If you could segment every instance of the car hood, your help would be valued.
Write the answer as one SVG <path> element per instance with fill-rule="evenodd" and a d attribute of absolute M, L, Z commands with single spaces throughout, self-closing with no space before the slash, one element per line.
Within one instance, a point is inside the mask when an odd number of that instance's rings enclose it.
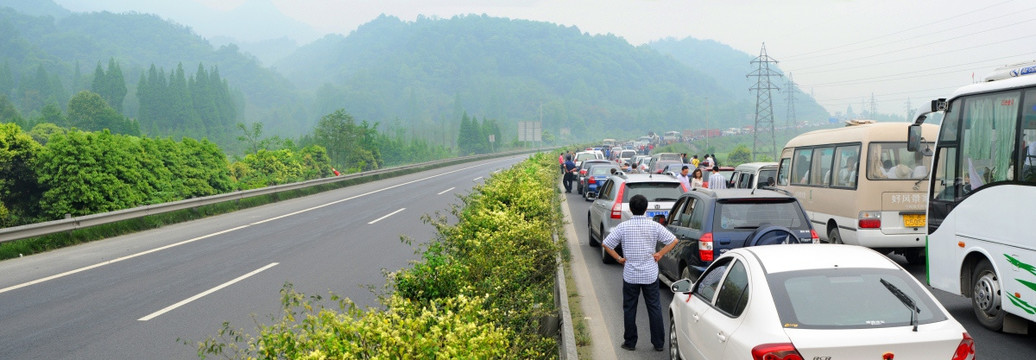
<path fill-rule="evenodd" d="M 954 320 L 947 320 L 934 323 L 918 325 L 918 332 L 913 332 L 911 326 L 903 326 L 880 328 L 854 329 L 803 329 L 785 328 L 785 332 L 804 359 L 858 360 L 868 360 L 883 359 L 883 354 L 892 353 L 895 359 L 950 359 L 960 343 L 966 330 Z"/>

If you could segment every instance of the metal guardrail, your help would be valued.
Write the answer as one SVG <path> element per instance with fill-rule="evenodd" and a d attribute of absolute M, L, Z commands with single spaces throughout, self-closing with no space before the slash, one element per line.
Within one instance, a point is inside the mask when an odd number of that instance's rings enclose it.
<path fill-rule="evenodd" d="M 432 166 L 441 166 L 543 151 L 549 149 L 533 149 L 481 155 L 474 155 L 385 168 L 363 172 L 280 185 L 182 200 L 166 203 L 149 205 L 109 212 L 24 225 L 0 229 L 0 243 L 86 228 L 111 223 L 219 203 L 243 199 L 251 197 L 285 192 L 359 178 Z"/>

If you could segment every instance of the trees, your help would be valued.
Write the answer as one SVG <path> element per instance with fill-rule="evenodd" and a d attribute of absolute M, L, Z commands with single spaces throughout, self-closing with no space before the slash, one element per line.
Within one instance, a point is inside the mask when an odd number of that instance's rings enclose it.
<path fill-rule="evenodd" d="M 38 155 L 42 147 L 36 142 L 17 125 L 13 123 L 0 124 L 0 228 L 19 224 L 36 213 L 39 207 L 39 190 L 36 175 L 34 169 Z"/>
<path fill-rule="evenodd" d="M 135 120 L 129 119 L 110 107 L 100 95 L 87 91 L 81 91 L 70 100 L 68 106 L 68 120 L 70 125 L 83 130 L 96 131 L 107 129 L 117 134 L 140 135 L 139 126 Z"/>
<path fill-rule="evenodd" d="M 357 126 L 354 119 L 342 108 L 321 118 L 314 130 L 313 141 L 327 150 L 327 154 L 337 168 L 350 172 L 378 169 L 382 163 L 379 152 L 375 146 L 377 134 L 376 129 L 365 122 L 361 126 Z"/>
<path fill-rule="evenodd" d="M 124 77 L 120 67 L 114 58 L 110 58 L 107 70 L 105 72 L 102 68 L 99 61 L 94 73 L 94 77 L 91 86 L 91 91 L 98 94 L 114 109 L 121 114 L 123 110 L 123 102 L 128 91 L 126 86 Z"/>

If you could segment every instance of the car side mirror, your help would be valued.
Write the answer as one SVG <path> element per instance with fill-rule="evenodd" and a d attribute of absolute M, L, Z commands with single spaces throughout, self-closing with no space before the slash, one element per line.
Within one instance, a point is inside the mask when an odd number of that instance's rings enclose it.
<path fill-rule="evenodd" d="M 598 198 L 598 194 L 595 192 L 587 192 L 586 195 L 587 199 L 592 200 L 590 201 L 595 200 Z"/>
<path fill-rule="evenodd" d="M 688 279 L 682 279 L 672 283 L 671 287 L 672 293 L 686 293 L 690 292 L 693 285 L 692 281 Z"/>
<path fill-rule="evenodd" d="M 659 214 L 653 216 L 653 220 L 659 223 L 659 224 L 666 225 L 667 223 L 665 215 Z"/>

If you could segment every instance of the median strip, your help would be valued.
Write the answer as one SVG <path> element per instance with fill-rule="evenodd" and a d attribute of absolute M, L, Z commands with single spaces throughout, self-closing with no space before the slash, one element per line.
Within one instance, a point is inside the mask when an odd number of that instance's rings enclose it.
<path fill-rule="evenodd" d="M 139 321 L 148 321 L 189 303 L 243 280 L 275 266 L 279 264 L 275 262 L 229 281 L 215 287 L 162 309 L 137 320 Z"/>

